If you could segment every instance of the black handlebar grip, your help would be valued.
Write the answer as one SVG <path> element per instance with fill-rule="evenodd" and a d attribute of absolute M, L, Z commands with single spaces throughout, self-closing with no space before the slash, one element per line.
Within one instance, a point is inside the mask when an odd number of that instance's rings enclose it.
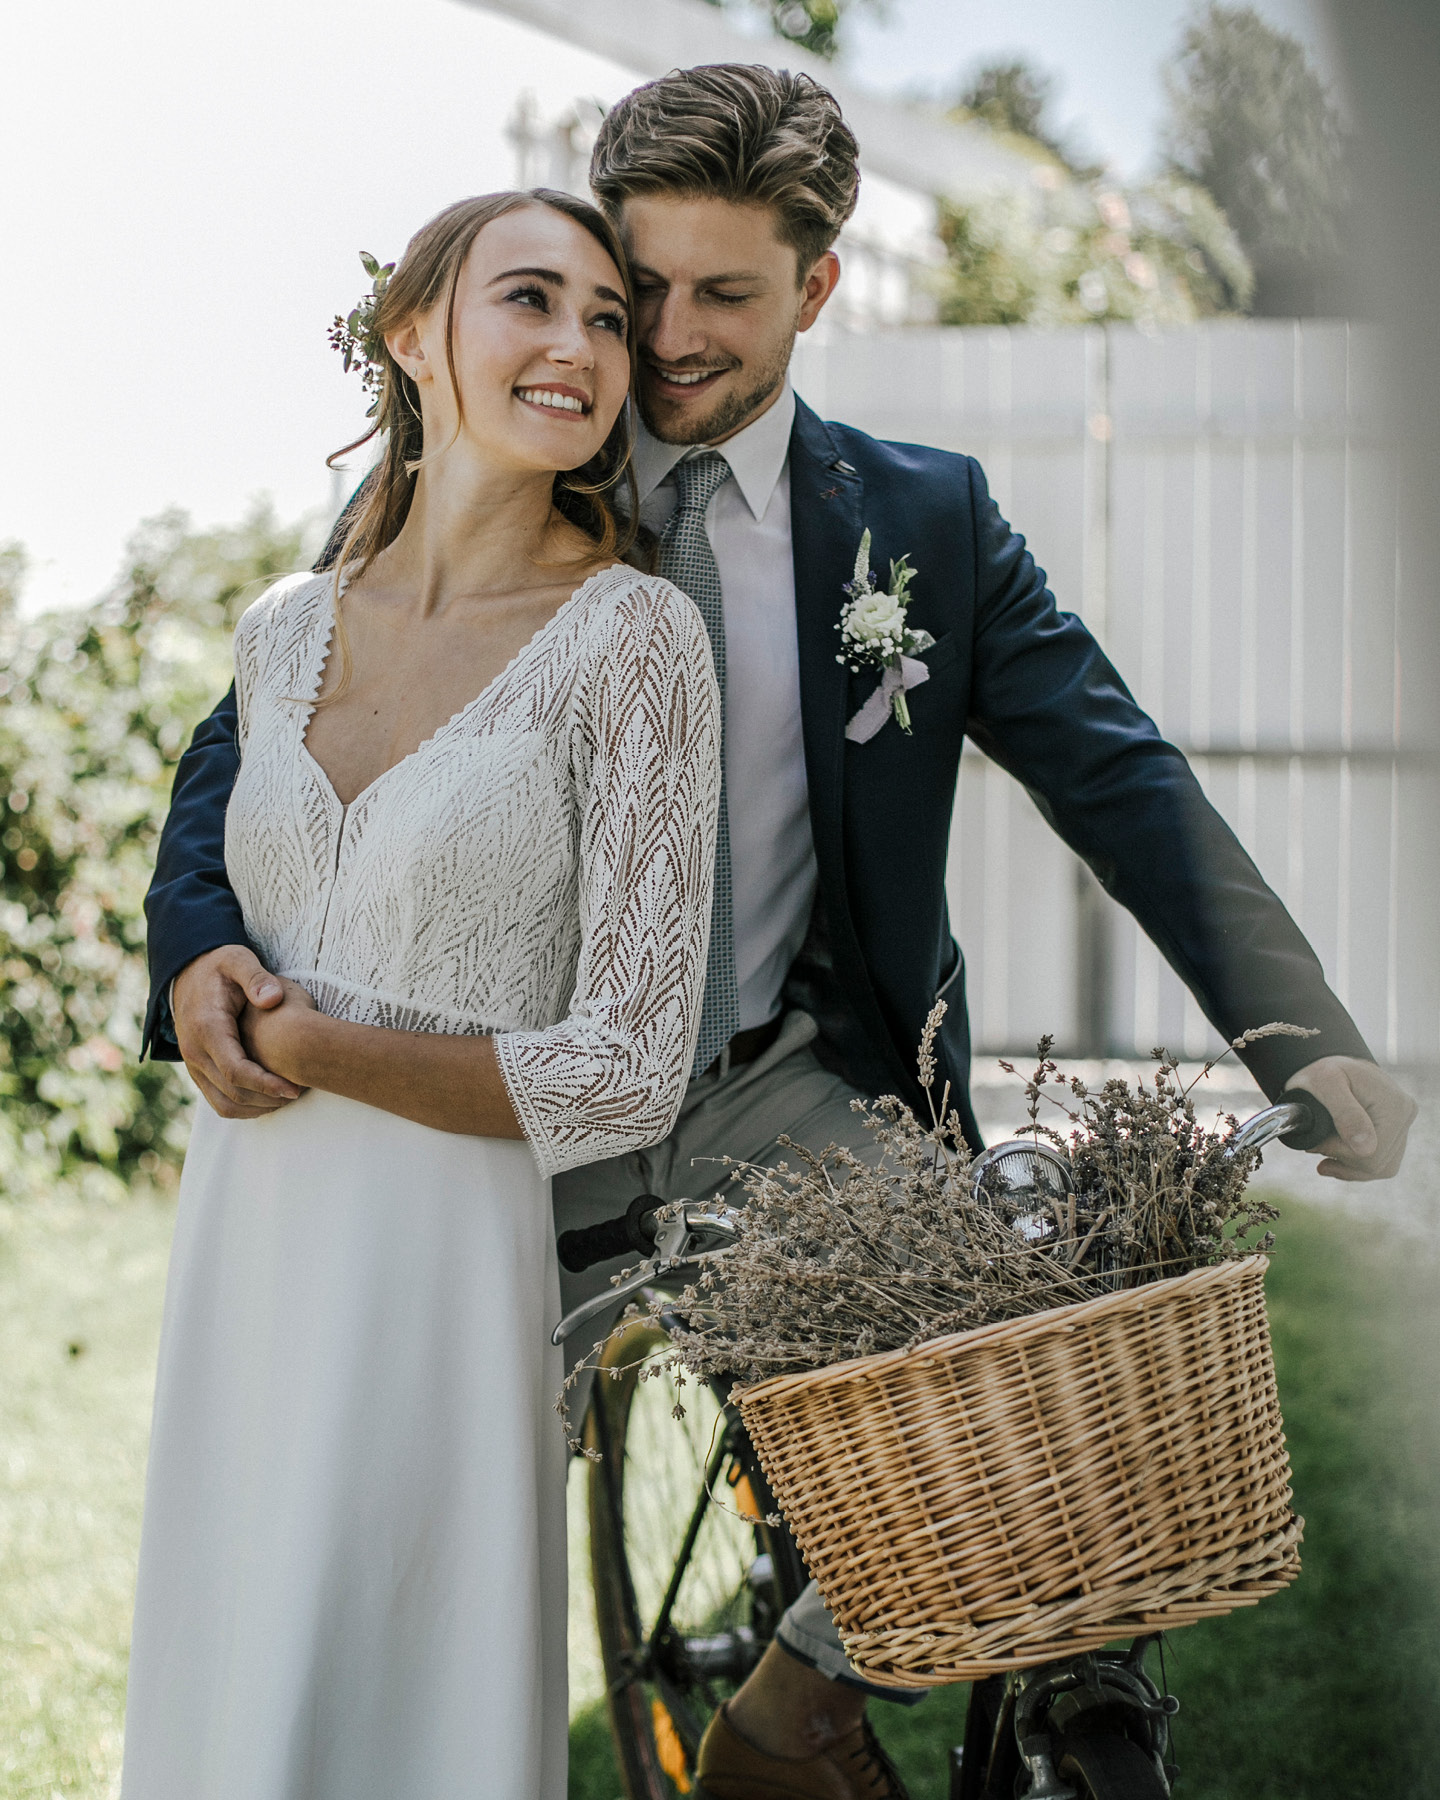
<path fill-rule="evenodd" d="M 1316 1150 L 1321 1143 L 1336 1134 L 1333 1119 L 1323 1104 L 1307 1091 L 1299 1088 L 1288 1088 L 1281 1097 L 1282 1104 L 1291 1105 L 1298 1104 L 1305 1109 L 1306 1117 L 1300 1125 L 1280 1137 L 1279 1141 L 1288 1148 L 1307 1152 Z"/>
<path fill-rule="evenodd" d="M 599 1263 L 630 1255 L 648 1256 L 654 1247 L 655 1233 L 653 1213 L 665 1203 L 658 1196 L 643 1194 L 634 1199 L 624 1215 L 561 1234 L 557 1242 L 558 1259 L 567 1271 L 578 1274 Z"/>

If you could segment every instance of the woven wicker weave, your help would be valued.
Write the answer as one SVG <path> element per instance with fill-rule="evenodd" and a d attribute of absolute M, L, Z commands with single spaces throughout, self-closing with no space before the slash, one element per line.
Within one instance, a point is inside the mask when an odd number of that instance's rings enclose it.
<path fill-rule="evenodd" d="M 1257 1255 L 1071 1306 L 800 1375 L 772 1379 L 740 1392 L 741 1412 L 782 1510 L 838 1623 L 853 1665 L 876 1682 L 916 1687 L 1032 1665 L 1121 1638 L 1227 1612 L 1286 1586 L 1298 1572 L 1302 1521 L 1294 1515 L 1263 1293 L 1266 1258 Z"/>

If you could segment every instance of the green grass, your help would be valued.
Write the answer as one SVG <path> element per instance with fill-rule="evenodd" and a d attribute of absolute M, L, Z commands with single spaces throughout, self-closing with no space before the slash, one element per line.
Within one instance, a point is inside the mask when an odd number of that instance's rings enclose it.
<path fill-rule="evenodd" d="M 1167 1665 L 1183 1707 L 1175 1728 L 1179 1800 L 1426 1800 L 1440 1796 L 1440 1318 L 1435 1258 L 1346 1217 L 1282 1202 L 1279 1242 L 1267 1283 L 1278 1376 L 1294 1471 L 1297 1508 L 1306 1519 L 1303 1574 L 1294 1586 L 1252 1608 L 1175 1633 L 1167 1640 Z M 946 1748 L 962 1741 L 967 1689 L 938 1689 L 917 1708 L 874 1707 L 875 1724 L 917 1800 L 946 1800 Z M 620 1793 L 600 1708 L 591 1706 L 572 1724 L 571 1800 L 615 1800 Z"/>
<path fill-rule="evenodd" d="M 1440 1337 L 1435 1260 L 1392 1240 L 1364 1246 L 1371 1234 L 1356 1221 L 1287 1207 L 1267 1287 L 1280 1390 L 1292 1460 L 1297 1509 L 1306 1518 L 1302 1576 L 1291 1588 L 1258 1606 L 1173 1635 L 1174 1688 L 1182 1701 L 1176 1749 L 1187 1778 L 1179 1792 L 1193 1800 L 1277 1800 L 1324 1795 L 1346 1800 L 1426 1800 L 1440 1794 L 1440 1414 L 1436 1405 Z"/>
<path fill-rule="evenodd" d="M 1182 1800 L 1440 1800 L 1440 1361 L 1435 1260 L 1339 1215 L 1287 1204 L 1268 1287 L 1281 1389 L 1306 1534 L 1304 1574 L 1294 1587 L 1258 1606 L 1170 1638 L 1171 1677 L 1184 1707 L 1176 1726 Z M 172 1208 L 142 1199 L 114 1209 L 79 1202 L 0 1209 L 0 1795 L 7 1800 L 112 1800 L 118 1779 L 125 1659 L 155 1343 Z M 943 1752 L 962 1735 L 964 1691 L 947 1689 L 912 1710 L 877 1706 L 876 1721 L 918 1800 L 944 1800 Z M 572 1724 L 572 1800 L 617 1800 L 619 1792 L 595 1679 L 583 1593 L 572 1615 L 579 1710 Z M 575 1542 L 571 1568 L 584 1570 L 583 1543 Z"/>
<path fill-rule="evenodd" d="M 106 1800 L 118 1791 L 127 1652 L 156 1342 L 173 1207 L 136 1199 L 119 1208 L 76 1202 L 20 1207 L 0 1205 L 0 1793 L 12 1800 L 50 1800 L 57 1795 Z"/>

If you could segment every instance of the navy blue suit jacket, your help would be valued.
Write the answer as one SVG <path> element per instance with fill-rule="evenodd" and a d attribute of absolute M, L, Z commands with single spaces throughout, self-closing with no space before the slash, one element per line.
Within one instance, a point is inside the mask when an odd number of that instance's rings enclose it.
<path fill-rule="evenodd" d="M 1319 1028 L 1317 1039 L 1265 1039 L 1244 1056 L 1261 1087 L 1273 1097 L 1296 1070 L 1322 1054 L 1370 1055 L 1355 1025 L 1326 984 L 1316 956 L 1231 831 L 1204 797 L 1182 754 L 1161 738 L 1083 624 L 1058 608 L 1023 540 L 1003 521 L 974 459 L 933 449 L 878 441 L 847 426 L 825 423 L 800 403 L 790 445 L 790 478 L 804 739 L 820 899 L 809 936 L 791 973 L 786 997 L 817 1015 L 822 1057 L 866 1092 L 896 1092 L 918 1105 L 914 1046 L 937 994 L 951 1002 L 940 1035 L 940 1076 L 966 1097 L 970 1056 L 962 955 L 951 934 L 943 882 L 959 761 L 965 735 L 1027 787 L 1046 819 L 1154 940 L 1225 1040 L 1273 1019 Z M 224 814 L 237 769 L 234 689 L 199 729 L 180 763 L 147 906 L 152 986 L 145 1041 L 154 1057 L 177 1056 L 166 996 L 170 979 L 194 957 L 225 943 L 247 942 L 240 906 L 225 876 Z M 907 551 L 917 571 L 910 620 L 934 635 L 927 682 L 909 695 L 913 735 L 888 725 L 865 745 L 846 741 L 844 725 L 875 682 L 838 664 L 836 624 L 862 529 L 872 528 L 874 568 Z M 979 1141 L 966 1098 L 960 1107 L 971 1137 Z"/>

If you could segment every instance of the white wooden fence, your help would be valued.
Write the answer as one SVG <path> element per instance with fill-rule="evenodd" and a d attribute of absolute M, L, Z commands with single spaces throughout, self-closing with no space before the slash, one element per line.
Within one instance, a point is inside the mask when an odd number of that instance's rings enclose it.
<path fill-rule="evenodd" d="M 1420 602 L 1403 581 L 1392 460 L 1379 432 L 1376 345 L 1360 327 L 1328 322 L 1225 321 L 1149 336 L 1123 326 L 1045 333 L 1019 329 L 921 329 L 800 343 L 794 370 L 797 389 L 819 412 L 884 436 L 963 450 L 980 458 L 1002 511 L 1027 538 L 1062 606 L 1084 617 L 1161 730 L 1189 754 L 1200 781 L 1301 925 L 1378 1056 L 1395 1062 L 1440 1056 L 1440 969 L 1436 925 L 1440 862 L 1433 836 L 1437 772 L 1422 743 L 1433 698 L 1406 688 L 1407 643 Z M 967 956 L 973 1029 L 982 1049 L 1017 1048 L 1052 1030 L 1069 1051 L 1144 1056 L 1155 1043 L 1196 1056 L 1215 1036 L 1157 952 L 1045 825 L 1021 788 L 978 752 L 966 750 L 948 873 L 953 921 Z"/>

